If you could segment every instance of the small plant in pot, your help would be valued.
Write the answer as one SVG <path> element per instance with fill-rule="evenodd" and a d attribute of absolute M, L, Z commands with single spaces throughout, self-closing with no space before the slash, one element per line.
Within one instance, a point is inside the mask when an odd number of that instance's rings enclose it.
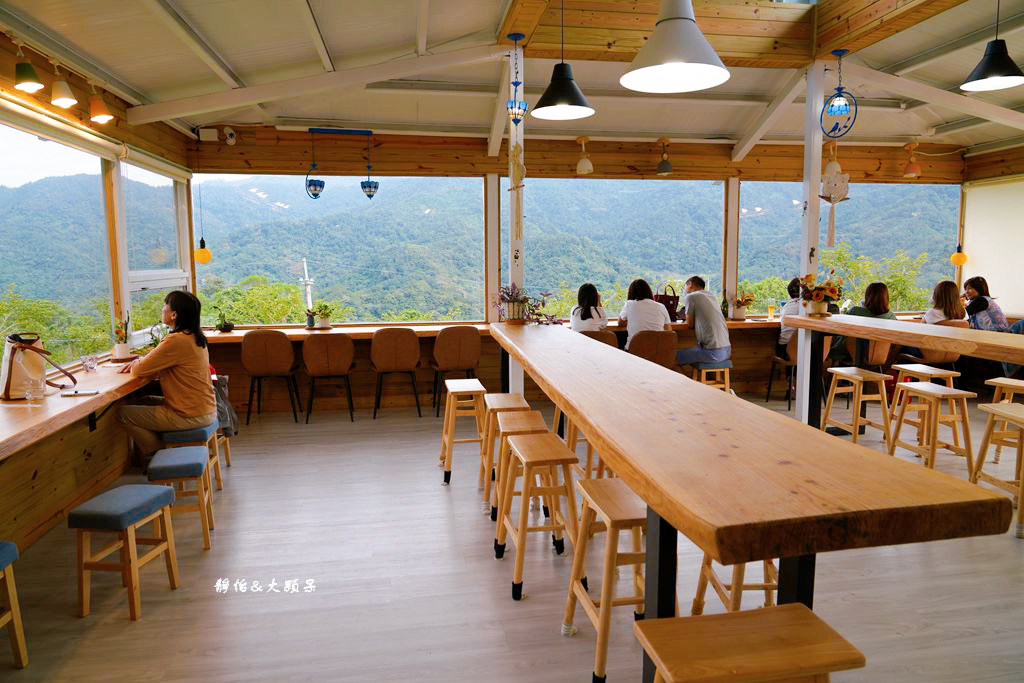
<path fill-rule="evenodd" d="M 756 298 L 751 294 L 742 291 L 735 299 L 733 303 L 733 314 L 732 318 L 736 320 L 744 320 L 746 317 L 747 307 L 753 303 Z"/>
<path fill-rule="evenodd" d="M 234 328 L 234 323 L 228 321 L 226 315 L 223 310 L 218 309 L 218 313 L 216 329 L 223 333 L 230 333 Z"/>
<path fill-rule="evenodd" d="M 307 316 L 312 316 L 316 318 L 316 328 L 321 329 L 328 329 L 332 326 L 330 320 L 334 312 L 334 306 L 323 300 L 318 300 L 314 305 L 312 309 L 307 310 Z"/>
<path fill-rule="evenodd" d="M 129 341 L 131 333 L 129 326 L 130 317 L 117 321 L 114 331 L 114 339 L 115 343 L 111 354 L 113 359 L 123 359 L 128 358 L 131 354 L 131 349 Z"/>

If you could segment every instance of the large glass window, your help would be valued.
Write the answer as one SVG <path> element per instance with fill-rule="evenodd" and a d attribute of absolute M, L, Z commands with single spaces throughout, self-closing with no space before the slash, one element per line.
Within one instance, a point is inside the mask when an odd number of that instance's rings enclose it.
<path fill-rule="evenodd" d="M 109 254 L 99 158 L 0 124 L 0 234 L 0 333 L 38 332 L 57 362 L 66 363 L 86 354 L 111 349 Z"/>
<path fill-rule="evenodd" d="M 723 187 L 721 182 L 590 179 L 557 179 L 527 178 L 524 197 L 525 286 L 531 295 L 552 292 L 546 311 L 567 318 L 575 304 L 579 286 L 586 281 L 597 285 L 609 316 L 617 315 L 624 303 L 631 280 L 644 277 L 655 289 L 671 283 L 682 297 L 682 285 L 689 276 L 699 275 L 706 280 L 708 291 L 721 292 L 722 277 L 723 225 Z M 502 282 L 508 280 L 508 178 L 502 178 Z"/>
<path fill-rule="evenodd" d="M 128 252 L 127 257 L 129 269 L 135 271 L 179 269 L 178 244 L 178 232 L 173 181 L 169 178 L 127 163 L 121 163 L 124 178 L 125 218 Z"/>
<path fill-rule="evenodd" d="M 194 222 L 197 239 L 201 230 L 214 257 L 210 265 L 196 265 L 199 294 L 204 303 L 204 323 L 213 323 L 220 312 L 234 323 L 284 323 L 305 321 L 306 297 L 306 272 L 312 301 L 325 300 L 334 306 L 333 321 L 452 320 L 481 320 L 484 316 L 484 244 L 483 185 L 481 178 L 381 177 L 378 193 L 370 200 L 361 192 L 358 177 L 326 177 L 322 195 L 315 202 L 306 195 L 302 176 L 231 176 L 206 174 L 193 177 Z"/>
<path fill-rule="evenodd" d="M 955 276 L 948 257 L 956 244 L 959 217 L 960 185 L 884 184 L 850 183 L 848 199 L 836 205 L 836 245 L 832 248 L 825 247 L 828 204 L 822 203 L 820 262 L 822 273 L 833 269 L 845 280 L 844 297 L 855 304 L 861 302 L 866 285 L 878 280 L 888 285 L 892 310 L 921 310 L 928 307 L 931 291 L 937 282 Z M 756 310 L 762 311 L 772 300 L 786 300 L 785 283 L 797 273 L 802 227 L 802 185 L 798 183 L 744 182 L 741 186 L 741 207 L 739 253 L 740 288 L 760 294 Z"/>

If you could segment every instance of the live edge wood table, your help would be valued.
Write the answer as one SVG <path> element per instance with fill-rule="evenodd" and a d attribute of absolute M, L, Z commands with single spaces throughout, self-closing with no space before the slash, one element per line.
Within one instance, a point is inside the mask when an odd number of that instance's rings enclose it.
<path fill-rule="evenodd" d="M 810 390 L 808 396 L 808 425 L 820 427 L 821 395 L 824 350 L 822 341 L 826 335 L 842 335 L 859 339 L 876 340 L 906 346 L 955 352 L 965 355 L 1024 366 L 1024 335 L 952 327 L 847 315 L 833 315 L 827 317 L 791 316 L 787 325 L 809 330 L 811 334 Z"/>
<path fill-rule="evenodd" d="M 781 558 L 778 601 L 812 605 L 815 557 L 818 552 L 1002 533 L 1008 529 L 1012 511 L 1009 499 L 968 483 L 830 436 L 818 430 L 561 327 L 491 324 L 491 334 L 587 437 L 610 467 L 648 504 L 646 587 L 646 615 L 660 617 L 675 616 L 677 530 L 724 565 Z M 653 664 L 645 656 L 643 680 L 653 680 Z"/>

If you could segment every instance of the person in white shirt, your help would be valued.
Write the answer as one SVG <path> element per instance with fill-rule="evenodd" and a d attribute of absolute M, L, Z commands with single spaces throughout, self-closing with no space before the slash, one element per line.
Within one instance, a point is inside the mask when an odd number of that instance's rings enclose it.
<path fill-rule="evenodd" d="M 604 309 L 601 305 L 601 298 L 596 286 L 590 283 L 585 283 L 578 290 L 578 305 L 571 311 L 570 322 L 571 330 L 579 332 L 604 330 L 607 326 L 607 320 Z"/>
<path fill-rule="evenodd" d="M 677 353 L 677 360 L 680 365 L 699 363 L 716 363 L 731 359 L 731 347 L 727 326 L 719 305 L 713 296 L 705 290 L 705 281 L 697 275 L 686 280 L 685 291 L 686 328 L 694 330 L 699 346 L 682 350 Z"/>
<path fill-rule="evenodd" d="M 651 331 L 672 330 L 670 317 L 665 306 L 653 300 L 653 292 L 649 284 L 644 279 L 636 279 L 630 285 L 627 295 L 628 300 L 619 315 L 619 326 L 625 325 L 627 330 L 626 350 L 630 349 L 630 344 L 635 334 L 641 331 Z"/>
<path fill-rule="evenodd" d="M 934 324 L 947 320 L 962 320 L 966 317 L 967 313 L 959 294 L 959 290 L 955 282 L 946 280 L 937 284 L 933 291 L 932 300 L 932 308 L 925 313 L 924 322 L 928 324 Z"/>
<path fill-rule="evenodd" d="M 780 334 L 777 342 L 776 355 L 782 358 L 789 359 L 788 354 L 788 344 L 793 335 L 796 331 L 796 328 L 785 325 L 785 319 L 787 315 L 799 315 L 801 303 L 800 296 L 800 278 L 793 278 L 787 286 L 787 291 L 790 298 L 781 309 L 780 316 Z"/>

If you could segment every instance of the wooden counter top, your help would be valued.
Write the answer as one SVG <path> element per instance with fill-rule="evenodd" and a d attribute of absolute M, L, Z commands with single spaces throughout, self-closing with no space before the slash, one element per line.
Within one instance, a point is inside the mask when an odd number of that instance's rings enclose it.
<path fill-rule="evenodd" d="M 457 325 L 466 325 L 474 327 L 484 336 L 490 336 L 489 324 L 483 323 L 443 323 L 445 324 L 347 325 L 337 325 L 327 330 L 309 329 L 302 327 L 280 327 L 266 326 L 238 328 L 228 333 L 222 333 L 215 330 L 204 330 L 210 344 L 239 343 L 246 332 L 255 329 L 274 329 L 284 332 L 291 341 L 302 341 L 311 335 L 346 334 L 357 340 L 369 340 L 375 331 L 389 327 L 408 327 L 414 330 L 419 337 L 436 337 L 442 328 Z M 778 319 L 770 321 L 762 319 L 732 320 L 727 321 L 728 329 L 778 329 L 779 323 Z M 674 323 L 673 328 L 677 331 L 682 331 L 686 326 L 682 323 Z M 616 319 L 610 319 L 610 329 L 614 331 L 618 329 Z"/>
<path fill-rule="evenodd" d="M 651 508 L 720 563 L 727 564 L 845 549 L 1002 533 L 1008 528 L 1012 510 L 1008 499 L 942 473 L 849 443 L 779 414 L 691 380 L 687 377 L 563 328 L 548 326 L 513 326 L 493 323 L 490 334 L 518 361 L 541 388 L 582 429 L 601 456 Z"/>
<path fill-rule="evenodd" d="M 823 318 L 804 316 L 793 316 L 791 326 L 827 333 L 884 341 L 907 346 L 958 352 L 966 355 L 1024 365 L 1024 335 L 927 324 L 913 322 L 845 315 L 834 315 Z"/>
<path fill-rule="evenodd" d="M 101 410 L 111 403 L 146 385 L 148 381 L 117 372 L 118 365 L 103 364 L 98 367 L 96 373 L 77 373 L 78 384 L 74 389 L 83 390 L 99 390 L 99 395 L 66 398 L 61 396 L 59 391 L 48 387 L 50 394 L 40 401 L 0 401 L 0 461 L 16 452 L 97 411 Z"/>

